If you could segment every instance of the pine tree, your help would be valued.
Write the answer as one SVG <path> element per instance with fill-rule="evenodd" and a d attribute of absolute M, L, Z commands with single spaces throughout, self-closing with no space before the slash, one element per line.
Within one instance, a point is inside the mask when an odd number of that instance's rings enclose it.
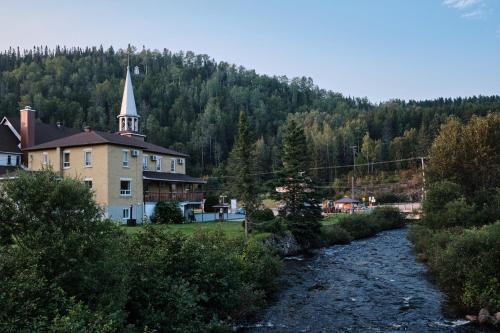
<path fill-rule="evenodd" d="M 257 192 L 256 177 L 252 174 L 255 164 L 255 153 L 254 146 L 251 141 L 246 114 L 242 111 L 239 116 L 238 133 L 236 137 L 234 146 L 230 156 L 230 167 L 231 173 L 235 176 L 231 180 L 231 185 L 232 193 L 242 202 L 242 206 L 245 210 L 245 237 L 247 236 L 248 226 L 248 216 L 255 210 L 259 203 Z"/>
<path fill-rule="evenodd" d="M 317 244 L 321 230 L 321 225 L 319 221 L 321 217 L 321 211 L 319 206 L 314 198 L 314 190 L 312 180 L 308 175 L 310 158 L 309 160 L 308 148 L 304 131 L 293 119 L 288 122 L 284 136 L 283 153 L 283 167 L 280 178 L 281 194 L 281 198 L 284 203 L 284 207 L 280 214 L 287 220 L 289 229 L 302 247 L 306 249 L 313 247 Z"/>

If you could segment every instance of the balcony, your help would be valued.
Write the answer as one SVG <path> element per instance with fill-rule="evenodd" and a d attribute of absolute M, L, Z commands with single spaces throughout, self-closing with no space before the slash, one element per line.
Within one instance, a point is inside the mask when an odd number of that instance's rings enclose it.
<path fill-rule="evenodd" d="M 144 195 L 145 202 L 149 202 L 172 201 L 179 201 L 198 202 L 202 202 L 204 197 L 204 192 L 150 192 L 146 191 Z"/>

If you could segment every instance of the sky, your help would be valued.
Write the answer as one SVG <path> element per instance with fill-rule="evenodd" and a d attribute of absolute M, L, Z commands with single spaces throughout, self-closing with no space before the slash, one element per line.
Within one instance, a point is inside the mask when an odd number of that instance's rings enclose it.
<path fill-rule="evenodd" d="M 177 1 L 131 0 L 43 0 L 0 0 L 0 51 L 12 47 L 30 48 L 34 45 L 63 46 L 112 46 L 116 49 L 126 48 L 129 43 L 139 48 L 180 50 L 206 54 L 218 61 L 234 63 L 263 74 L 293 77 L 302 76 L 311 77 L 319 87 L 355 97 L 366 97 L 374 103 L 397 98 L 418 100 L 436 98 L 481 95 L 500 95 L 500 0 L 230 0 L 181 0 Z"/>

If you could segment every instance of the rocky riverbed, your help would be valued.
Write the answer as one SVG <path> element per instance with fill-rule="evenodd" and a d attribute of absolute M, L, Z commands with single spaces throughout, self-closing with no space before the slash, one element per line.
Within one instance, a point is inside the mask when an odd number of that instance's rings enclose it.
<path fill-rule="evenodd" d="M 407 228 L 383 232 L 374 237 L 353 242 L 348 245 L 330 247 L 319 250 L 311 257 L 290 257 L 286 259 L 286 268 L 283 277 L 283 288 L 272 305 L 257 317 L 256 321 L 242 325 L 236 330 L 246 332 L 438 332 L 491 332 L 486 328 L 478 328 L 455 316 L 447 310 L 445 297 L 431 281 L 424 265 L 416 261 L 410 242 L 406 238 Z"/>

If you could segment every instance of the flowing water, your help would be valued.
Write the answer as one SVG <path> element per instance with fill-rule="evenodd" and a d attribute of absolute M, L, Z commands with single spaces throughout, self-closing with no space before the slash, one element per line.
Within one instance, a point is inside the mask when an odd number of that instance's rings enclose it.
<path fill-rule="evenodd" d="M 348 245 L 320 249 L 313 257 L 295 257 L 287 259 L 283 280 L 285 285 L 274 304 L 258 316 L 256 322 L 240 327 L 239 331 L 250 332 L 441 332 L 486 332 L 470 325 L 466 321 L 458 319 L 452 315 L 445 315 L 445 297 L 430 280 L 424 265 L 416 261 L 410 242 L 406 239 L 407 228 L 383 232 L 374 237 L 353 242 Z"/>

